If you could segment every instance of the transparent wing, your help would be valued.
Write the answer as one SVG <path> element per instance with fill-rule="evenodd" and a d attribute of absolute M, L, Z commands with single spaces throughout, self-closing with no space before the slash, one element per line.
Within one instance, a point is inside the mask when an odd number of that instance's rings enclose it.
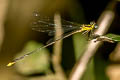
<path fill-rule="evenodd" d="M 54 19 L 50 17 L 46 16 L 39 15 L 37 12 L 35 15 L 35 21 L 33 23 L 32 30 L 38 31 L 41 32 L 46 32 L 49 34 L 47 35 L 53 36 L 55 32 L 55 29 L 54 28 L 56 24 L 54 24 Z M 79 25 L 79 24 L 68 21 L 62 19 L 61 21 L 62 23 L 62 28 L 64 32 L 73 31 L 71 30 L 79 29 L 81 25 Z"/>

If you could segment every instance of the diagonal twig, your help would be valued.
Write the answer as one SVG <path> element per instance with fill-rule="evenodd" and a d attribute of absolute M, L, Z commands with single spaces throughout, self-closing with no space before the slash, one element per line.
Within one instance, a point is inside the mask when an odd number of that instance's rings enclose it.
<path fill-rule="evenodd" d="M 90 41 L 88 44 L 88 46 L 86 50 L 81 58 L 81 59 L 78 60 L 77 65 L 76 63 L 70 75 L 69 80 L 81 80 L 82 77 L 86 69 L 88 64 L 92 57 L 94 55 L 101 43 L 102 42 L 97 42 L 95 43 L 94 41 Z M 112 22 L 114 18 L 114 14 L 115 15 L 113 11 L 113 9 L 115 6 L 115 1 L 113 5 L 112 1 L 108 6 L 109 8 L 112 2 L 112 10 L 105 10 L 101 15 L 98 21 L 97 22 L 99 27 L 95 33 L 96 34 L 102 35 L 106 33 Z"/>

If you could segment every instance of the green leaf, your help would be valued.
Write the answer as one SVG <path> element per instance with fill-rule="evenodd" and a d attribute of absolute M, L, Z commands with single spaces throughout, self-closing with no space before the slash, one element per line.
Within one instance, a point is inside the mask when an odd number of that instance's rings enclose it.
<path fill-rule="evenodd" d="M 47 48 L 43 48 L 45 49 L 42 49 L 38 51 L 34 52 L 34 54 L 33 54 L 18 62 L 17 62 L 15 66 L 16 66 L 16 70 L 21 74 L 26 75 L 30 75 L 40 73 L 46 73 L 47 74 L 50 70 L 50 61 L 49 52 Z M 45 46 L 43 44 L 35 42 L 36 41 L 30 41 L 27 43 L 26 44 L 21 52 L 19 52 L 16 56 L 17 59 L 19 56 L 23 56 L 25 53 L 30 52 L 36 49 Z"/>
<path fill-rule="evenodd" d="M 105 36 L 116 42 L 120 42 L 120 35 L 117 35 L 115 34 L 110 33 L 106 35 Z"/>

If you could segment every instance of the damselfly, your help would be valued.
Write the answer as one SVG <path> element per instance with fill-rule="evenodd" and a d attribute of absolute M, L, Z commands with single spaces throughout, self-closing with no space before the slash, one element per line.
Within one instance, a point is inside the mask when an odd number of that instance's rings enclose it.
<path fill-rule="evenodd" d="M 26 57 L 27 56 L 31 55 L 32 54 L 37 51 L 47 47 L 55 43 L 55 42 L 68 37 L 76 33 L 82 32 L 82 34 L 86 34 L 90 32 L 91 33 L 96 27 L 97 29 L 97 26 L 95 22 L 90 22 L 90 24 L 82 24 L 82 25 L 72 22 L 64 20 L 61 20 L 64 33 L 60 35 L 62 36 L 59 37 L 59 36 L 55 39 L 56 40 L 52 39 L 44 46 L 36 49 L 31 52 L 29 52 L 22 56 L 17 58 L 8 64 L 7 66 L 10 66 L 14 64 L 18 61 Z M 51 19 L 52 18 L 40 16 L 38 13 L 35 13 L 35 17 L 37 18 L 35 22 L 33 22 L 33 26 L 32 29 L 36 31 L 43 32 L 47 32 L 49 36 L 50 34 L 50 36 L 54 35 L 55 31 L 54 26 L 58 25 L 53 23 L 55 22 Z"/>

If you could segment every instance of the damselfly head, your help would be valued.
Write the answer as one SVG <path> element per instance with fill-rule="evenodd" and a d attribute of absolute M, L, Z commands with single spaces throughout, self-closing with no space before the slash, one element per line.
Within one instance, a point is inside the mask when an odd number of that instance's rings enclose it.
<path fill-rule="evenodd" d="M 91 23 L 89 24 L 94 25 L 94 27 L 95 29 L 99 27 L 98 26 L 95 22 L 96 21 L 89 22 Z"/>

